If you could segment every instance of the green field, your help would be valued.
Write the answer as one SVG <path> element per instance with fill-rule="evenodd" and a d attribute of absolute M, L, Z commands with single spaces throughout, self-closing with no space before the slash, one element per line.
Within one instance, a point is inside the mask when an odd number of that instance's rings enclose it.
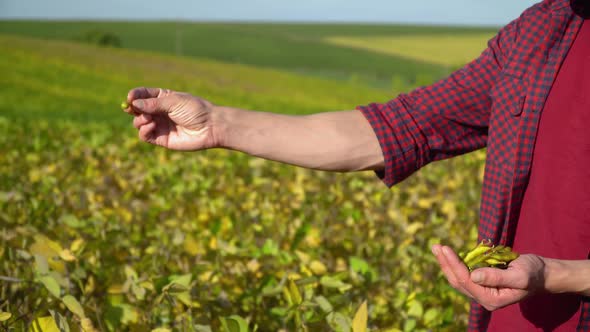
<path fill-rule="evenodd" d="M 424 27 L 380 25 L 258 24 L 245 24 L 150 22 L 54 22 L 0 21 L 0 33 L 19 34 L 41 38 L 73 40 L 92 30 L 111 32 L 120 37 L 123 47 L 171 54 L 220 60 L 226 62 L 248 64 L 266 68 L 283 69 L 312 75 L 345 80 L 359 80 L 381 87 L 389 87 L 394 76 L 413 86 L 419 77 L 426 77 L 432 80 L 441 78 L 449 73 L 449 68 L 438 61 L 431 62 L 390 53 L 383 54 L 362 48 L 327 43 L 326 39 L 335 37 L 362 38 L 373 38 L 413 36 L 450 36 L 480 39 L 484 42 L 477 45 L 483 49 L 487 37 L 497 30 L 487 28 Z M 454 45 L 461 46 L 463 42 L 459 39 Z M 453 45 L 452 41 L 443 50 Z"/>
<path fill-rule="evenodd" d="M 378 53 L 388 54 L 425 62 L 437 64 L 451 68 L 456 68 L 463 65 L 479 56 L 486 47 L 486 41 L 493 37 L 493 33 L 481 33 L 483 34 L 447 35 L 409 35 L 387 36 L 379 36 L 345 37 L 339 36 L 326 38 L 326 41 L 332 44 L 352 47 L 360 49 L 374 51 Z"/>
<path fill-rule="evenodd" d="M 330 36 L 398 37 L 411 32 L 431 39 L 440 33 L 482 34 L 476 29 L 363 26 L 182 24 L 183 57 L 177 57 L 167 35 L 178 26 L 172 23 L 104 23 L 0 22 L 0 107 L 0 237 L 0 327 L 9 330 L 56 331 L 43 324 L 65 323 L 74 330 L 85 323 L 100 331 L 147 331 L 159 327 L 177 331 L 223 331 L 222 326 L 245 322 L 251 331 L 301 330 L 304 324 L 309 331 L 350 331 L 353 319 L 363 316 L 362 302 L 368 303 L 368 326 L 371 331 L 454 331 L 466 328 L 467 301 L 447 285 L 430 253 L 430 245 L 441 241 L 458 249 L 474 245 L 484 155 L 482 151 L 453 160 L 435 163 L 389 191 L 370 172 L 351 174 L 317 172 L 248 157 L 240 153 L 217 150 L 194 153 L 171 152 L 139 142 L 130 120 L 118 107 L 129 89 L 143 84 L 187 91 L 223 105 L 292 114 L 348 109 L 373 101 L 385 101 L 417 84 L 416 77 L 438 78 L 443 66 L 400 57 L 325 43 Z M 99 25 L 120 34 L 124 49 L 99 47 L 70 41 L 76 36 Z M 222 50 L 198 44 L 199 38 L 213 40 Z M 301 56 L 268 53 L 280 46 Z"/>
<path fill-rule="evenodd" d="M 62 119 L 97 120 L 119 124 L 127 120 L 117 112 L 117 106 L 126 96 L 127 91 L 136 86 L 165 86 L 171 89 L 190 92 L 211 100 L 218 104 L 228 104 L 253 109 L 293 114 L 303 114 L 322 111 L 348 109 L 377 99 L 384 100 L 392 96 L 391 92 L 367 87 L 358 83 L 344 83 L 330 80 L 313 78 L 270 69 L 263 69 L 202 59 L 197 61 L 170 56 L 115 49 L 107 49 L 64 42 L 44 42 L 37 40 L 4 36 L 0 41 L 3 50 L 0 65 L 4 73 L 0 103 L 1 112 L 19 117 L 40 116 L 47 118 L 58 117 Z"/>

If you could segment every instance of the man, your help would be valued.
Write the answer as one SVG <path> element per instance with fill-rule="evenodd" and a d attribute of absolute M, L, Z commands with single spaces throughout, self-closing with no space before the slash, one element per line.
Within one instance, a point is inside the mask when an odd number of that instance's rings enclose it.
<path fill-rule="evenodd" d="M 216 106 L 198 97 L 161 89 L 139 88 L 129 91 L 128 102 L 133 106 L 125 111 L 135 115 L 134 123 L 143 141 L 177 150 L 197 150 L 219 147 L 242 151 L 255 156 L 310 168 L 331 171 L 375 170 L 388 186 L 392 186 L 429 162 L 462 154 L 487 146 L 487 157 L 480 215 L 479 238 L 510 246 L 523 254 L 505 270 L 485 268 L 469 272 L 449 247 L 436 245 L 432 248 L 450 285 L 474 300 L 468 325 L 471 331 L 526 331 L 531 330 L 590 331 L 590 245 L 590 157 L 590 77 L 590 22 L 584 19 L 588 11 L 587 1 L 546 0 L 525 11 L 521 17 L 507 25 L 494 37 L 480 57 L 442 81 L 400 96 L 384 104 L 373 104 L 350 111 L 317 114 L 309 116 L 290 116 L 241 110 L 236 108 Z"/>

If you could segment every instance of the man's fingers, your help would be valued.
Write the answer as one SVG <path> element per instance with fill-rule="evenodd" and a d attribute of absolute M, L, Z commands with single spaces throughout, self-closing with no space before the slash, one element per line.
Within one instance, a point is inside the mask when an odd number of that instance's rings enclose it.
<path fill-rule="evenodd" d="M 458 277 L 452 266 L 448 261 L 445 253 L 444 252 L 445 247 L 438 245 L 434 245 L 432 250 L 435 255 L 444 274 L 448 281 L 451 286 L 464 294 L 469 297 L 473 297 L 462 285 L 461 281 Z"/>
<path fill-rule="evenodd" d="M 451 270 L 449 265 L 442 252 L 442 248 L 439 244 L 435 246 L 434 245 L 432 250 L 435 255 L 443 273 L 452 287 L 457 288 L 458 284 L 454 274 Z"/>
<path fill-rule="evenodd" d="M 474 283 L 471 278 L 471 275 L 465 265 L 458 256 L 454 253 L 450 247 L 444 247 L 443 250 L 445 257 L 451 269 L 455 273 L 458 283 L 465 293 L 475 299 L 480 303 L 488 305 L 487 309 L 498 306 L 496 304 L 497 300 L 497 289 L 493 286 L 491 293 L 489 287 Z"/>
<path fill-rule="evenodd" d="M 461 261 L 451 248 L 447 246 L 442 246 L 441 250 L 448 265 L 450 270 L 452 271 L 455 276 L 460 287 L 464 288 L 468 280 L 469 282 L 469 272 L 467 268 Z"/>
<path fill-rule="evenodd" d="M 156 127 L 156 123 L 154 122 L 149 122 L 139 128 L 139 138 L 144 141 L 147 142 L 151 143 L 153 139 L 153 133 Z"/>
<path fill-rule="evenodd" d="M 442 246 L 440 250 L 442 258 L 446 265 L 446 275 L 452 275 L 453 280 L 449 280 L 452 286 L 471 298 L 476 298 L 477 294 L 480 289 L 475 288 L 476 285 L 471 282 L 469 272 L 467 268 L 451 248 L 447 246 Z"/>
<path fill-rule="evenodd" d="M 489 287 L 521 289 L 526 289 L 527 287 L 528 278 L 525 277 L 520 273 L 512 269 L 508 269 L 504 270 L 492 268 L 480 268 L 471 273 L 471 280 L 478 285 Z"/>
<path fill-rule="evenodd" d="M 138 87 L 129 91 L 127 97 L 126 101 L 130 106 L 123 110 L 126 114 L 136 116 L 140 114 L 131 106 L 133 101 L 137 99 L 153 98 L 157 97 L 162 94 L 163 91 L 169 91 L 158 88 Z"/>
<path fill-rule="evenodd" d="M 175 102 L 175 100 L 173 100 L 174 96 L 168 96 L 164 97 L 157 98 L 137 99 L 132 102 L 133 108 L 141 113 L 154 114 L 168 113 L 171 109 Z"/>
<path fill-rule="evenodd" d="M 133 121 L 133 124 L 136 129 L 139 129 L 140 127 L 145 125 L 152 120 L 152 119 L 151 115 L 147 114 L 141 114 L 137 116 L 136 115 Z"/>
<path fill-rule="evenodd" d="M 155 98 L 159 96 L 164 90 L 159 88 L 139 87 L 133 89 L 129 91 L 127 98 L 127 102 L 130 103 L 134 100 L 138 99 Z"/>
<path fill-rule="evenodd" d="M 129 103 L 127 107 L 122 110 L 129 115 L 136 116 L 137 116 L 140 114 L 133 110 L 133 109 Z"/>

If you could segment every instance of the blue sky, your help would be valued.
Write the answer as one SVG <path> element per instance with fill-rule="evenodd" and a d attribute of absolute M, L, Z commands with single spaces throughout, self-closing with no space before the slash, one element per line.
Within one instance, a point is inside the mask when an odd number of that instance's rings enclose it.
<path fill-rule="evenodd" d="M 167 19 L 177 19 L 203 21 L 229 20 L 252 21 L 293 21 L 414 23 L 468 25 L 503 25 L 515 18 L 525 9 L 538 1 L 534 0 L 422 0 L 418 1 L 402 0 L 167 0 L 163 1 L 115 0 L 0 0 L 0 18 L 87 19 L 136 19 L 140 20 Z"/>

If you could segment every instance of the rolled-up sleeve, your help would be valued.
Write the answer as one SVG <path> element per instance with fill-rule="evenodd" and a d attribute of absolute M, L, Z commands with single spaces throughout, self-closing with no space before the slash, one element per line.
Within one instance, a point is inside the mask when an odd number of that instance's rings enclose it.
<path fill-rule="evenodd" d="M 493 38 L 488 43 L 488 47 L 478 58 L 444 79 L 426 87 L 419 88 L 407 94 L 402 94 L 386 103 L 375 103 L 357 107 L 370 123 L 380 143 L 385 162 L 385 168 L 377 173 L 387 186 L 391 186 L 403 180 L 420 168 L 431 162 L 466 153 L 486 146 L 491 105 L 489 92 L 499 75 L 515 40 L 514 30 L 518 24 L 517 20 L 506 26 Z"/>

